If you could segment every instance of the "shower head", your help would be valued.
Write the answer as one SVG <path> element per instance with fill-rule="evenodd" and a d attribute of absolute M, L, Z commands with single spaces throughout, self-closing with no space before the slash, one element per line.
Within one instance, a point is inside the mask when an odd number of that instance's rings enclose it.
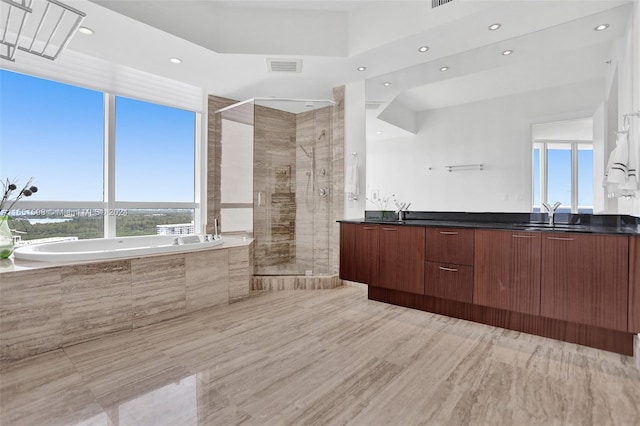
<path fill-rule="evenodd" d="M 321 130 L 323 131 L 321 132 L 319 138 L 318 136 L 318 140 L 322 140 L 321 139 L 326 136 L 326 132 L 325 130 Z"/>
<path fill-rule="evenodd" d="M 308 158 L 312 158 L 312 154 L 311 154 L 308 152 L 307 151 L 302 145 L 299 145 L 299 146 Z M 311 148 L 311 152 L 313 152 L 313 148 Z"/>

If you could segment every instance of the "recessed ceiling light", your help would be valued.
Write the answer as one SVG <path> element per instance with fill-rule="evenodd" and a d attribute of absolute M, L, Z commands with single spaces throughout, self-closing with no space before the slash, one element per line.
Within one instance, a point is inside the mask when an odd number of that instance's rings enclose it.
<path fill-rule="evenodd" d="M 601 31 L 606 30 L 609 26 L 609 24 L 600 24 L 593 29 L 596 31 Z"/>
<path fill-rule="evenodd" d="M 357 71 L 365 71 L 366 69 L 366 67 L 362 66 L 361 66 L 357 68 Z"/>
<path fill-rule="evenodd" d="M 491 25 L 487 28 L 491 31 L 494 31 L 499 29 L 501 28 L 501 24 L 497 23 L 495 23 Z"/>
<path fill-rule="evenodd" d="M 377 131 L 376 134 L 383 134 L 383 131 Z"/>
<path fill-rule="evenodd" d="M 78 29 L 78 33 L 79 32 L 86 35 L 90 35 L 94 34 L 94 31 L 91 29 L 87 27 L 79 27 Z"/>
<path fill-rule="evenodd" d="M 393 83 L 389 82 L 385 82 L 384 81 L 383 86 L 387 87 L 391 85 Z"/>
<path fill-rule="evenodd" d="M 440 68 L 440 71 L 443 72 L 447 71 L 449 68 L 448 66 L 444 66 Z"/>
<path fill-rule="evenodd" d="M 418 51 L 422 53 L 426 52 L 430 49 L 429 48 L 428 46 L 423 46 L 419 47 Z"/>
<path fill-rule="evenodd" d="M 170 61 L 171 63 L 178 64 L 182 63 L 182 60 L 179 58 L 171 58 Z"/>
<path fill-rule="evenodd" d="M 502 53 L 502 55 L 507 56 L 512 54 L 513 52 L 513 50 L 504 50 Z"/>

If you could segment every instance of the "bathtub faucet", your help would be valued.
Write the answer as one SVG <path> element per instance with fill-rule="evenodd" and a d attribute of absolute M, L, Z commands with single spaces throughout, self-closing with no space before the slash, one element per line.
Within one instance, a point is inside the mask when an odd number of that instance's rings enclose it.
<path fill-rule="evenodd" d="M 213 239 L 215 240 L 219 240 L 221 239 L 221 235 L 219 233 L 218 223 L 218 219 L 216 217 L 214 220 L 214 230 Z"/>

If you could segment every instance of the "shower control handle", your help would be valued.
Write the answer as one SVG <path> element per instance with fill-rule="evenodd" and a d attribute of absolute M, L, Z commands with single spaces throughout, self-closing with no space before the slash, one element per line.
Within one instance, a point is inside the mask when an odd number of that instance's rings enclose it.
<path fill-rule="evenodd" d="M 325 188 L 321 188 L 319 192 L 319 195 L 322 197 L 326 197 L 327 195 L 327 190 Z"/>

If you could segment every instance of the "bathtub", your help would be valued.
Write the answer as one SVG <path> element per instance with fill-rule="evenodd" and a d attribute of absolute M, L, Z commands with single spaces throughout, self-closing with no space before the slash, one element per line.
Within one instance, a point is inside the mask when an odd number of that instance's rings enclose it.
<path fill-rule="evenodd" d="M 177 236 L 167 235 L 157 235 L 153 236 L 141 236 L 82 240 L 37 244 L 21 246 L 14 250 L 15 259 L 50 262 L 58 262 L 81 261 L 124 258 L 169 253 L 195 251 L 211 248 L 223 244 L 222 238 L 215 240 L 204 235 Z"/>

